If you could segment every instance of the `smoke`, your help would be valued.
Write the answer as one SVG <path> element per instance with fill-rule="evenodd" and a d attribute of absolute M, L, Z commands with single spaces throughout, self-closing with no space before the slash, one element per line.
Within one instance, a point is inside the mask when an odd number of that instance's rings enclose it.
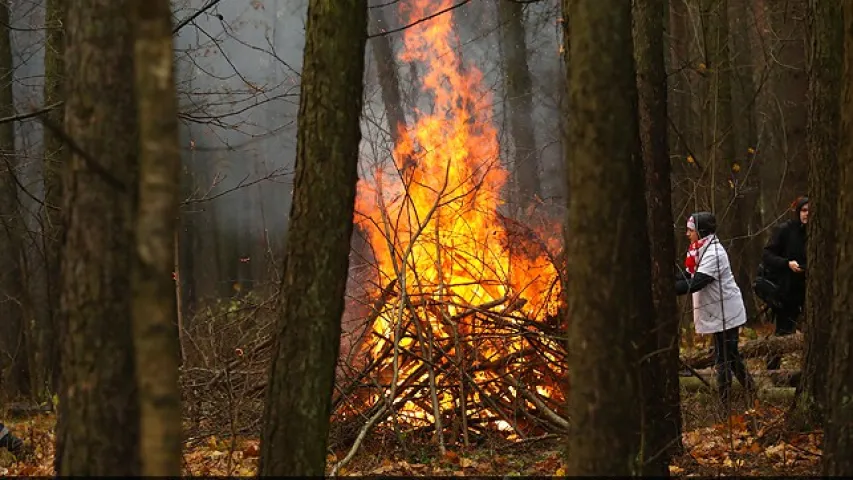
<path fill-rule="evenodd" d="M 182 134 L 186 171 L 195 181 L 189 193 L 194 199 L 217 197 L 209 202 L 200 202 L 201 210 L 215 210 L 215 231 L 256 242 L 265 230 L 273 242 L 285 235 L 292 187 L 292 174 L 296 152 L 296 121 L 307 1 L 301 0 L 267 0 L 250 2 L 221 2 L 182 29 L 175 37 L 176 61 L 182 119 Z M 188 0 L 183 8 L 175 8 L 175 17 L 184 18 L 206 5 L 209 0 Z M 185 215 L 200 215 L 196 208 L 189 208 Z"/>
<path fill-rule="evenodd" d="M 286 237 L 296 153 L 296 136 L 300 81 L 308 0 L 254 0 L 246 2 L 223 1 L 197 15 L 211 0 L 173 0 L 174 25 L 193 17 L 174 37 L 177 88 L 181 114 L 185 206 L 182 210 L 181 256 L 196 254 L 197 259 L 181 267 L 192 269 L 208 285 L 198 290 L 205 295 L 226 291 L 233 282 L 252 282 L 269 276 L 266 254 L 280 255 Z M 559 9 L 556 0 L 527 4 L 525 12 L 529 64 L 534 81 L 534 123 L 545 192 L 557 191 L 563 182 L 557 168 L 562 164 L 559 130 L 559 101 L 561 86 Z M 463 59 L 483 72 L 485 85 L 493 91 L 495 120 L 503 144 L 510 145 L 504 122 L 503 75 L 495 1 L 475 1 L 452 10 Z M 11 0 L 14 60 L 14 93 L 18 112 L 32 111 L 42 106 L 44 63 L 44 0 Z M 367 40 L 364 113 L 362 117 L 361 176 L 368 175 L 373 164 L 389 161 L 392 148 L 371 43 Z M 21 182 L 36 199 L 41 198 L 41 127 L 38 121 L 18 122 L 16 129 Z M 404 64 L 397 59 L 397 69 L 407 122 L 414 125 L 414 106 L 430 112 L 430 98 L 418 93 L 423 66 Z M 371 2 L 371 9 L 381 8 L 387 21 L 386 30 L 404 26 L 399 2 Z M 28 224 L 37 231 L 40 203 L 22 194 L 29 213 Z M 403 37 L 401 32 L 389 34 L 396 57 Z M 208 263 L 218 264 L 216 268 L 199 266 Z"/>

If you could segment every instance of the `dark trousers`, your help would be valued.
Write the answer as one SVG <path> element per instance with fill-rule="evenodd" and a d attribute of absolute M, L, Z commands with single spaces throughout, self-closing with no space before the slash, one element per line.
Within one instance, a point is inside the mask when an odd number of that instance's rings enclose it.
<path fill-rule="evenodd" d="M 801 309 L 801 305 L 787 305 L 780 309 L 773 309 L 772 313 L 775 324 L 775 336 L 785 336 L 793 334 L 796 330 Z M 767 370 L 777 370 L 780 368 L 782 357 L 781 355 L 772 355 L 768 358 L 767 365 Z"/>
<path fill-rule="evenodd" d="M 738 350 L 738 342 L 739 328 L 735 327 L 724 331 L 713 334 L 714 348 L 718 390 L 722 403 L 728 404 L 732 381 L 732 372 L 746 390 L 750 391 L 754 390 L 754 382 L 748 371 L 745 363 Z"/>

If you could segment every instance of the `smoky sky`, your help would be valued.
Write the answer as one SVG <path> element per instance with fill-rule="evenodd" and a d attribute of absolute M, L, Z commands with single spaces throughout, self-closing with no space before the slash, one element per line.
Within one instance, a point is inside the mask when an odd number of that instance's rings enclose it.
<path fill-rule="evenodd" d="M 289 211 L 295 155 L 299 90 L 308 0 L 224 0 L 182 28 L 174 37 L 178 97 L 181 113 L 181 142 L 183 150 L 184 175 L 191 179 L 184 195 L 194 198 L 216 196 L 211 202 L 198 202 L 184 207 L 183 215 L 204 215 L 215 209 L 215 218 L 206 221 L 207 235 L 247 228 L 284 238 Z M 524 10 L 528 62 L 533 78 L 535 131 L 545 193 L 555 181 L 549 170 L 560 161 L 559 137 L 560 57 L 559 2 L 552 0 L 528 4 Z M 451 12 L 464 61 L 479 68 L 494 100 L 494 120 L 498 128 L 504 156 L 512 144 L 504 126 L 504 95 L 496 1 L 474 0 Z M 20 113 L 42 106 L 44 60 L 44 0 L 11 0 L 15 106 Z M 365 56 L 365 101 L 362 122 L 362 175 L 365 166 L 389 154 L 390 146 L 370 39 Z M 21 182 L 35 197 L 41 196 L 41 127 L 36 120 L 16 126 Z M 173 5 L 174 23 L 180 22 L 207 4 L 209 0 L 174 0 Z M 398 2 L 371 2 L 371 7 L 380 4 L 390 30 L 402 26 L 405 19 L 400 15 Z M 412 66 L 397 63 L 402 90 L 420 88 L 412 80 Z M 390 34 L 395 54 L 399 54 L 404 33 Z M 428 111 L 429 98 L 421 96 L 418 107 Z M 254 184 L 223 195 L 241 182 Z M 30 201 L 29 206 L 35 213 L 39 204 Z"/>

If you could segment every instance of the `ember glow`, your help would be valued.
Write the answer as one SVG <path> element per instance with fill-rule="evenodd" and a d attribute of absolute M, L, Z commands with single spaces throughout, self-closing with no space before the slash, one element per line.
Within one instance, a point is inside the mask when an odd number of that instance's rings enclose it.
<path fill-rule="evenodd" d="M 482 407 L 490 402 L 526 403 L 513 385 L 523 385 L 553 407 L 563 400 L 557 386 L 562 348 L 559 340 L 544 338 L 536 324 L 552 321 L 557 312 L 560 289 L 557 272 L 544 247 L 527 236 L 516 234 L 520 224 L 504 218 L 499 212 L 508 175 L 499 155 L 498 131 L 493 123 L 492 98 L 477 67 L 461 60 L 451 14 L 446 13 L 406 30 L 400 63 L 416 62 L 421 73 L 421 91 L 431 99 L 429 111 L 414 111 L 415 125 L 400 127 L 401 136 L 393 155 L 394 164 L 377 169 L 359 183 L 356 221 L 368 234 L 378 271 L 377 283 L 385 286 L 396 279 L 395 296 L 382 307 L 363 346 L 363 353 L 382 366 L 372 375 L 384 389 L 375 389 L 370 402 L 393 395 L 397 419 L 415 425 L 434 425 L 439 411 L 446 429 L 448 422 L 494 423 L 500 429 L 509 429 L 510 421 L 495 408 Z M 405 24 L 452 6 L 452 0 L 412 0 L 400 2 Z M 537 336 L 535 347 L 528 337 Z"/>

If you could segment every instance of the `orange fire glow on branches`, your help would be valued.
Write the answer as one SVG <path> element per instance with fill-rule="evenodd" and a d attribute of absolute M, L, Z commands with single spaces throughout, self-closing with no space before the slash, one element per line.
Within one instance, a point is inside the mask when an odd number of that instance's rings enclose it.
<path fill-rule="evenodd" d="M 502 203 L 501 194 L 508 177 L 499 155 L 498 131 L 493 123 L 492 95 L 484 86 L 483 75 L 475 66 L 462 61 L 450 13 L 445 13 L 406 30 L 400 62 L 413 62 L 424 68 L 421 89 L 430 99 L 430 111 L 415 110 L 413 127 L 400 126 L 399 140 L 393 152 L 394 165 L 380 166 L 359 183 L 356 220 L 368 233 L 382 285 L 397 279 L 398 299 L 387 304 L 373 325 L 373 336 L 366 345 L 370 355 L 377 358 L 399 334 L 399 349 L 414 349 L 422 358 L 441 354 L 468 360 L 471 378 L 482 386 L 482 391 L 465 393 L 473 398 L 489 391 L 493 373 L 475 366 L 516 354 L 521 362 L 527 346 L 521 334 L 524 322 L 542 320 L 556 312 L 560 290 L 556 268 L 543 249 L 528 248 L 508 232 L 507 221 L 499 212 Z M 452 0 L 413 0 L 401 6 L 407 24 L 452 6 Z M 423 361 L 412 359 L 399 364 L 398 383 L 410 375 L 427 378 Z M 436 385 L 442 410 L 459 408 L 459 393 L 446 386 Z M 417 416 L 432 422 L 434 411 L 411 399 L 400 410 L 421 412 Z M 552 388 L 535 375 L 524 380 L 546 397 Z M 430 351 L 422 345 L 440 345 L 446 340 L 447 352 Z M 485 314 L 476 313 L 487 310 L 501 314 L 504 324 Z M 386 372 L 383 384 L 389 385 L 392 375 Z"/>

